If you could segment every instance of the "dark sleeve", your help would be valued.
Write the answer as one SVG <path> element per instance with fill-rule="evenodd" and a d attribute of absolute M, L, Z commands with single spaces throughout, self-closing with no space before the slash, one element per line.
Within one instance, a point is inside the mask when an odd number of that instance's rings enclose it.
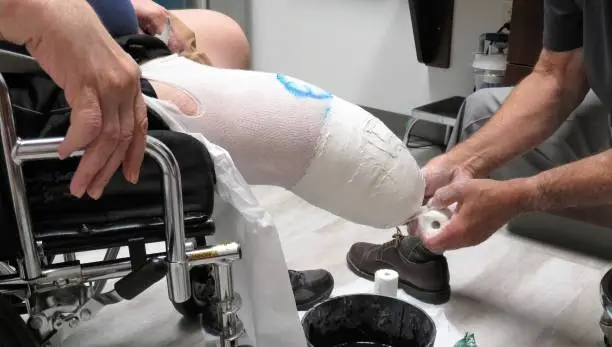
<path fill-rule="evenodd" d="M 568 51 L 582 47 L 583 21 L 582 12 L 574 0 L 544 0 L 544 20 L 543 47 L 551 51 L 560 52 Z"/>

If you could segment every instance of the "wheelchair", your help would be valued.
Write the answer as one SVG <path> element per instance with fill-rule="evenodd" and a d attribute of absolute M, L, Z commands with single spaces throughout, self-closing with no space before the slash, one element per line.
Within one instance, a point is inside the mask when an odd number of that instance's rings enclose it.
<path fill-rule="evenodd" d="M 0 165 L 0 346 L 21 347 L 58 347 L 84 322 L 91 321 L 102 308 L 134 298 L 166 276 L 169 298 L 178 312 L 190 319 L 201 319 L 203 327 L 217 336 L 219 346 L 235 346 L 245 331 L 237 315 L 241 298 L 233 291 L 232 264 L 241 259 L 241 246 L 234 242 L 208 246 L 205 239 L 216 231 L 212 217 L 216 182 L 213 162 L 205 146 L 189 135 L 173 132 L 150 110 L 146 154 L 138 185 L 128 184 L 120 173 L 116 173 L 99 200 L 70 197 L 69 184 L 82 152 L 64 160 L 58 160 L 56 149 L 67 129 L 66 108 L 55 108 L 47 113 L 25 108 L 18 101 L 36 85 L 27 82 L 42 77 L 36 62 L 28 56 L 2 50 L 0 56 L 0 135 L 3 156 Z M 94 250 L 106 250 L 104 258 L 99 261 L 85 263 L 77 260 L 75 253 Z M 165 241 L 165 252 L 148 254 L 145 245 Z M 209 301 L 201 299 L 197 294 L 203 288 L 212 293 Z M 118 258 L 120 246 L 129 249 L 129 257 Z M 57 87 L 49 87 L 47 91 L 37 91 L 38 95 L 58 93 Z M 110 279 L 117 280 L 109 291 L 104 291 Z"/>

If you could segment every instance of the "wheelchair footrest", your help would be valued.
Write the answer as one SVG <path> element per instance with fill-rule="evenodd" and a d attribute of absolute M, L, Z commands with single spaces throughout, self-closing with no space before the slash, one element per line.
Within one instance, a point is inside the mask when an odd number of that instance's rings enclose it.
<path fill-rule="evenodd" d="M 126 276 L 115 283 L 114 288 L 117 294 L 125 300 L 131 300 L 165 277 L 168 271 L 168 266 L 165 260 L 160 258 L 153 258 L 145 262 L 143 266 L 133 271 Z"/>

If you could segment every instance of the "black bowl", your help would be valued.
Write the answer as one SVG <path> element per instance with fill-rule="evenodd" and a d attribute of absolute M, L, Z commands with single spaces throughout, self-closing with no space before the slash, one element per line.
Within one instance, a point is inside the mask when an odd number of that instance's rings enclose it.
<path fill-rule="evenodd" d="M 330 299 L 314 307 L 306 313 L 302 320 L 302 324 L 310 347 L 370 346 L 401 347 L 433 347 L 436 335 L 436 329 L 433 320 L 422 310 L 406 302 L 390 297 L 367 294 L 357 294 L 355 295 L 341 296 Z"/>

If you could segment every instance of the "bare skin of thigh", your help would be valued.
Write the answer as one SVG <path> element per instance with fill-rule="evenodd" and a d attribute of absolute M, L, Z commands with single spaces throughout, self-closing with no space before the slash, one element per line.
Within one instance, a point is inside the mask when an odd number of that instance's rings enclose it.
<path fill-rule="evenodd" d="M 188 116 L 196 114 L 197 110 L 197 105 L 194 101 L 193 98 L 182 90 L 177 89 L 170 85 L 160 82 L 154 81 L 150 81 L 151 84 L 157 95 L 157 99 L 168 101 L 174 103 L 184 114 Z"/>
<path fill-rule="evenodd" d="M 197 50 L 203 53 L 211 60 L 213 67 L 235 69 L 248 69 L 250 65 L 250 47 L 245 34 L 239 24 L 227 15 L 214 11 L 203 9 L 187 9 L 185 10 L 171 10 L 173 14 L 195 33 Z M 186 115 L 196 114 L 197 106 L 192 97 L 184 92 L 164 83 L 154 81 L 150 81 L 159 99 L 172 102 Z"/>
<path fill-rule="evenodd" d="M 250 49 L 248 41 L 245 34 L 239 24 L 227 15 L 214 11 L 202 9 L 190 9 L 186 10 L 172 10 L 173 14 L 195 33 L 197 50 L 207 55 L 212 62 L 213 66 L 221 68 L 246 69 L 250 68 Z"/>
<path fill-rule="evenodd" d="M 195 33 L 196 43 L 196 49 L 206 55 L 211 60 L 213 67 L 235 69 L 248 69 L 250 65 L 250 47 L 245 34 L 239 24 L 227 15 L 214 11 L 203 9 L 188 9 L 184 10 L 170 10 L 174 15 Z M 189 115 L 195 114 L 197 107 L 192 97 L 188 95 L 183 91 L 161 82 L 151 81 L 158 98 L 174 103 L 184 114 Z"/>

